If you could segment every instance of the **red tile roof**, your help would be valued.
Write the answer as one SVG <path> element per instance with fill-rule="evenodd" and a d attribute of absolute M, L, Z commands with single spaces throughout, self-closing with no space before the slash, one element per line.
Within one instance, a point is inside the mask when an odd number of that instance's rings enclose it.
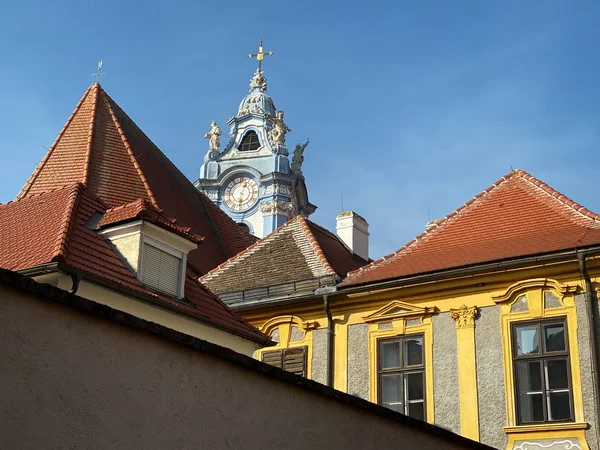
<path fill-rule="evenodd" d="M 201 243 L 204 239 L 203 237 L 192 233 L 190 227 L 181 227 L 176 224 L 177 219 L 165 217 L 161 213 L 162 211 L 156 209 L 148 200 L 141 198 L 132 202 L 106 210 L 104 215 L 98 224 L 98 228 L 104 228 L 135 219 L 144 219 L 162 228 L 164 228 L 189 240 L 196 243 Z"/>
<path fill-rule="evenodd" d="M 60 262 L 71 268 L 146 296 L 161 305 L 173 308 L 179 312 L 210 323 L 264 344 L 268 338 L 236 315 L 216 296 L 195 279 L 188 276 L 185 282 L 185 293 L 188 304 L 146 288 L 126 267 L 106 241 L 86 225 L 95 213 L 106 213 L 107 205 L 92 193 L 90 187 L 77 183 L 57 190 L 34 195 L 0 206 L 0 267 L 13 270 L 20 270 L 51 262 Z M 109 210 L 114 218 L 116 209 Z"/>
<path fill-rule="evenodd" d="M 221 294 L 265 286 L 329 276 L 342 276 L 349 271 L 365 265 L 366 261 L 351 252 L 335 235 L 311 221 L 298 215 L 265 237 L 222 264 L 201 278 L 202 282 L 206 284 L 214 291 Z"/>
<path fill-rule="evenodd" d="M 162 210 L 164 216 L 176 218 L 178 226 L 189 227 L 191 233 L 205 237 L 204 243 L 188 255 L 189 262 L 204 274 L 252 244 L 254 240 L 204 195 L 200 193 L 105 92 L 97 82 L 87 90 L 46 155 L 20 192 L 18 198 L 22 199 L 79 182 L 84 183 L 111 208 L 143 198 Z"/>
<path fill-rule="evenodd" d="M 472 265 L 600 244 L 600 217 L 522 170 L 516 170 L 507 175 L 449 215 L 437 221 L 424 232 L 397 251 L 351 273 L 340 285 L 345 286 L 357 285 Z"/>

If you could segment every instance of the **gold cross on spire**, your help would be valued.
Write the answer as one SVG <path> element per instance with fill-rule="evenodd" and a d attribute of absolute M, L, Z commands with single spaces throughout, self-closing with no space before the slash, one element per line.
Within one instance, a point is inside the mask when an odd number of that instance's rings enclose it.
<path fill-rule="evenodd" d="M 265 56 L 270 56 L 274 54 L 274 51 L 269 51 L 265 53 L 263 50 L 263 40 L 261 36 L 258 52 L 257 54 L 249 54 L 248 57 L 251 58 L 256 58 L 258 62 L 258 71 L 261 72 L 262 70 L 262 60 L 263 60 Z"/>
<path fill-rule="evenodd" d="M 100 59 L 97 66 L 97 70 L 96 73 L 91 74 L 91 76 L 95 77 L 95 83 L 99 83 L 100 77 L 104 75 L 101 71 L 103 63 L 103 61 L 104 60 Z"/>

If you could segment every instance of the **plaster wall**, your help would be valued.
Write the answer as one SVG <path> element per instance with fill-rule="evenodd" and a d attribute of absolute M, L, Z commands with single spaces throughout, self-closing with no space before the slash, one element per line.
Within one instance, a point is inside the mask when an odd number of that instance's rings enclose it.
<path fill-rule="evenodd" d="M 327 328 L 320 328 L 312 331 L 312 347 L 311 379 L 323 384 L 327 384 Z"/>
<path fill-rule="evenodd" d="M 499 448 L 506 448 L 507 442 L 507 436 L 503 429 L 506 424 L 506 416 L 504 374 L 502 367 L 503 356 L 502 351 L 502 342 L 500 316 L 500 307 L 487 307 L 480 309 L 479 316 L 475 323 L 475 340 L 479 420 L 480 441 L 491 446 Z"/>
<path fill-rule="evenodd" d="M 578 342 L 581 382 L 581 386 L 583 394 L 583 404 L 585 421 L 589 423 L 590 427 L 586 432 L 586 439 L 590 448 L 598 448 L 598 435 L 599 431 L 596 427 L 598 418 L 595 403 L 596 405 L 597 388 L 594 386 L 591 369 L 592 354 L 590 344 L 590 329 L 588 321 L 588 316 L 589 312 L 586 304 L 585 295 L 581 294 L 575 296 L 575 303 L 577 314 L 577 338 Z"/>
<path fill-rule="evenodd" d="M 0 366 L 0 447 L 43 449 L 65 448 L 110 449 L 114 448 L 151 449 L 244 448 L 346 448 L 453 449 L 464 448 L 460 444 L 326 397 L 226 360 L 170 342 L 150 334 L 105 320 L 4 286 L 0 286 L 0 356 L 3 362 Z M 265 411 L 277 412 L 266 417 Z"/>
<path fill-rule="evenodd" d="M 125 259 L 127 263 L 134 272 L 138 273 L 138 267 L 140 248 L 140 244 L 141 234 L 136 234 L 114 239 L 110 241 L 117 249 L 121 256 Z"/>
<path fill-rule="evenodd" d="M 160 324 L 166 327 L 231 349 L 250 357 L 256 349 L 260 348 L 259 344 L 213 327 L 204 324 L 197 320 L 157 306 L 126 296 L 84 280 L 79 285 L 77 295 L 130 314 L 136 317 Z M 57 277 L 33 278 L 37 281 L 42 282 L 54 281 L 52 284 L 66 290 L 70 290 L 72 285 L 71 278 L 63 274 Z"/>
<path fill-rule="evenodd" d="M 254 214 L 244 217 L 243 221 L 247 222 L 251 225 L 252 229 L 252 234 L 256 236 L 263 237 L 265 236 L 263 228 L 263 216 L 259 208 Z"/>
<path fill-rule="evenodd" d="M 457 342 L 455 321 L 451 318 L 449 313 L 440 313 L 432 317 L 433 337 L 433 363 L 434 397 L 435 424 L 450 430 L 456 433 L 460 433 L 459 397 L 458 380 Z"/>
<path fill-rule="evenodd" d="M 368 329 L 368 324 L 357 324 L 348 326 L 348 385 L 347 392 L 352 395 L 368 400 L 370 391 L 369 380 L 370 375 L 369 370 L 369 352 Z"/>

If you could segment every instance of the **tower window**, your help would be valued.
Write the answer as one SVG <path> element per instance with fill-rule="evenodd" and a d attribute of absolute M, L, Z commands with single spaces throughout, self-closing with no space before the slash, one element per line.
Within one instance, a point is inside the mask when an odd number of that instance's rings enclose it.
<path fill-rule="evenodd" d="M 255 131 L 249 130 L 244 136 L 239 147 L 239 151 L 252 151 L 256 150 L 260 147 L 260 143 L 257 135 Z"/>
<path fill-rule="evenodd" d="M 237 224 L 242 230 L 248 233 L 250 233 L 250 229 L 248 225 L 245 223 L 241 222 Z"/>

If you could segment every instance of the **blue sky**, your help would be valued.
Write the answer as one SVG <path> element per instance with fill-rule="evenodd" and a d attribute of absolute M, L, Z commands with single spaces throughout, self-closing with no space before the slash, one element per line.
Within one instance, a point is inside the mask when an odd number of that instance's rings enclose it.
<path fill-rule="evenodd" d="M 599 169 L 600 65 L 597 49 L 600 38 L 600 3 L 583 1 L 375 1 L 231 2 L 169 1 L 62 1 L 12 2 L 3 5 L 0 26 L 0 203 L 12 200 L 49 147 L 88 85 L 99 58 L 104 58 L 103 87 L 190 179 L 196 179 L 208 143 L 202 138 L 214 118 L 223 128 L 244 95 L 255 66 L 245 55 L 255 51 L 259 35 L 276 54 L 264 63 L 270 93 L 292 131 L 288 136 L 288 146 L 310 138 L 303 165 L 311 201 L 320 207 L 311 219 L 333 230 L 343 194 L 345 208 L 357 211 L 370 222 L 372 258 L 394 251 L 423 230 L 430 210 L 432 220 L 446 215 L 515 167 L 523 169 L 591 209 L 600 212 L 600 198 L 596 180 Z"/>

